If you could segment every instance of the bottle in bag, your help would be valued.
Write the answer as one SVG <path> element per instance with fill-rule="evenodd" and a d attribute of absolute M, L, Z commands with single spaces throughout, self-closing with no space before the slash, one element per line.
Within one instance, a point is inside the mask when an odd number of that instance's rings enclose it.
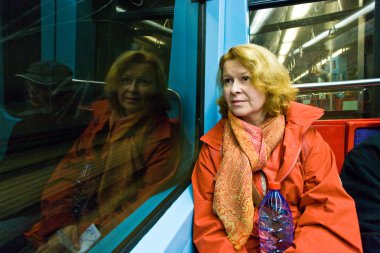
<path fill-rule="evenodd" d="M 281 185 L 280 182 L 274 181 L 269 181 L 268 186 L 269 190 L 260 204 L 259 209 L 258 227 L 260 240 L 260 253 L 281 253 L 291 246 L 293 241 L 293 223 L 292 214 L 288 204 L 280 192 Z"/>

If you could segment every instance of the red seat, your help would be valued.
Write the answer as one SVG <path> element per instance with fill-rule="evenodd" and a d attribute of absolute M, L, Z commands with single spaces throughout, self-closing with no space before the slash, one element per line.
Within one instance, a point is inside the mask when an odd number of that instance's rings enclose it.
<path fill-rule="evenodd" d="M 367 129 L 372 128 L 380 128 L 380 118 L 369 118 L 367 119 L 348 119 L 326 120 L 319 120 L 313 123 L 313 127 L 321 134 L 324 139 L 330 146 L 335 156 L 338 170 L 339 174 L 343 165 L 346 154 L 353 148 L 356 143 L 355 142 L 356 130 L 363 128 Z"/>
<path fill-rule="evenodd" d="M 345 120 L 320 120 L 313 123 L 313 127 L 321 134 L 324 139 L 329 145 L 333 152 L 335 156 L 338 172 L 340 173 L 344 160 L 345 156 L 345 152 L 346 128 L 347 128 Z"/>
<path fill-rule="evenodd" d="M 355 139 L 356 133 L 357 130 L 363 128 L 367 129 L 374 128 L 379 128 L 380 130 L 380 118 L 376 119 L 376 118 L 372 119 L 367 119 L 353 120 L 349 120 L 347 123 L 348 128 L 347 129 L 347 136 L 346 151 L 346 155 L 355 145 L 356 144 L 357 145 L 359 143 L 355 143 Z"/>

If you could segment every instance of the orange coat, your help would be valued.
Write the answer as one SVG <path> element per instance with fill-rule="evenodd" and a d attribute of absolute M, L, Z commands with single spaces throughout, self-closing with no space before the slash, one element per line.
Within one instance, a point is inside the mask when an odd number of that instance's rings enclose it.
<path fill-rule="evenodd" d="M 318 108 L 292 102 L 286 114 L 286 125 L 283 142 L 276 147 L 263 170 L 268 179 L 274 179 L 281 180 L 278 175 L 285 175 L 281 185 L 281 192 L 287 200 L 292 211 L 295 229 L 293 246 L 284 252 L 316 253 L 327 252 L 341 253 L 362 252 L 361 240 L 354 202 L 342 187 L 335 161 L 334 155 L 328 145 L 317 131 L 310 127 L 312 123 L 323 115 L 323 111 Z M 223 131 L 226 119 L 221 119 L 217 125 L 200 139 L 204 142 L 193 172 L 192 179 L 194 202 L 193 240 L 199 252 L 204 253 L 221 252 L 226 253 L 233 252 L 258 252 L 259 242 L 255 225 L 247 244 L 239 251 L 235 250 L 227 237 L 222 223 L 214 213 L 212 209 L 214 188 L 215 184 L 214 180 L 221 162 L 221 148 Z M 257 208 L 255 208 L 255 224 L 257 221 Z"/>
<path fill-rule="evenodd" d="M 44 190 L 41 202 L 42 218 L 31 230 L 25 233 L 26 237 L 36 246 L 42 245 L 49 235 L 59 229 L 71 224 L 79 225 L 80 233 L 92 223 L 98 224 L 103 236 L 117 225 L 153 194 L 167 185 L 175 173 L 180 159 L 180 148 L 179 123 L 170 121 L 166 114 L 156 116 L 153 122 L 154 130 L 145 137 L 145 143 L 141 157 L 134 158 L 133 163 L 139 164 L 131 182 L 114 190 L 121 192 L 132 192 L 131 197 L 115 210 L 107 217 L 103 217 L 98 210 L 98 204 L 102 201 L 98 196 L 98 192 L 109 155 L 110 137 L 112 130 L 112 136 L 119 136 L 118 142 L 124 153 L 131 150 L 127 140 L 136 136 L 123 136 L 121 133 L 123 125 L 116 129 L 109 130 L 111 110 L 108 102 L 104 100 L 95 103 L 93 107 L 94 119 L 55 170 Z M 75 209 L 74 200 L 78 195 L 77 181 L 87 163 L 92 165 L 92 177 L 84 181 L 83 194 L 90 199 L 83 214 L 78 217 L 73 211 Z M 125 154 L 120 161 L 113 161 L 120 165 L 119 174 L 130 171 L 131 161 L 125 161 L 129 157 Z"/>

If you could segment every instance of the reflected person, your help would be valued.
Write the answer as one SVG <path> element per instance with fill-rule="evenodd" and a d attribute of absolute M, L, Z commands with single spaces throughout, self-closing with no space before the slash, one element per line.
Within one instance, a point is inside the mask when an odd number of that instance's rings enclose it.
<path fill-rule="evenodd" d="M 60 147 L 62 155 L 59 160 L 63 157 L 84 128 L 89 122 L 78 117 L 77 112 L 77 90 L 75 86 L 72 82 L 73 72 L 68 66 L 62 63 L 55 61 L 44 60 L 30 65 L 27 69 L 25 73 L 17 74 L 24 83 L 27 94 L 28 100 L 23 110 L 17 110 L 12 112 L 14 116 L 22 118 L 19 122 L 15 124 L 9 139 L 4 159 L 8 161 L 17 161 L 21 159 L 27 161 L 24 154 L 32 150 L 43 152 L 50 149 L 60 140 Z M 6 172 L 23 167 L 18 163 L 17 165 L 7 164 L 2 166 L 1 172 Z"/>
<path fill-rule="evenodd" d="M 43 60 L 32 64 L 22 73 L 16 75 L 23 83 L 27 92 L 27 101 L 12 101 L 16 104 L 21 105 L 22 110 L 13 110 L 13 115 L 20 118 L 13 128 L 7 143 L 7 147 L 4 157 L 0 162 L 0 185 L 8 185 L 2 191 L 0 199 L 2 206 L 0 210 L 0 251 L 2 252 L 6 249 L 13 252 L 20 246 L 26 242 L 22 232 L 29 228 L 38 220 L 40 212 L 40 200 L 43 188 L 53 171 L 83 131 L 88 122 L 76 114 L 77 91 L 76 86 L 72 83 L 73 71 L 66 65 L 57 61 Z"/>
<path fill-rule="evenodd" d="M 281 192 L 289 204 L 293 218 L 294 240 L 292 245 L 283 252 L 306 252 L 310 253 L 331 252 L 361 252 L 361 245 L 358 222 L 354 202 L 344 190 L 340 181 L 333 153 L 320 134 L 311 127 L 312 123 L 323 115 L 323 110 L 318 108 L 293 102 L 298 90 L 291 86 L 289 74 L 270 51 L 258 45 L 248 44 L 232 47 L 219 61 L 219 82 L 222 94 L 218 101 L 223 118 L 207 133 L 201 138 L 203 145 L 193 172 L 192 179 L 194 206 L 193 240 L 199 252 L 242 252 L 260 252 L 258 229 L 258 207 L 268 188 L 268 182 L 277 180 L 281 185 Z"/>
<path fill-rule="evenodd" d="M 113 63 L 107 75 L 105 89 L 107 100 L 95 102 L 93 106 L 94 119 L 58 166 L 45 188 L 42 199 L 42 220 L 36 224 L 26 235 L 35 246 L 39 247 L 38 252 L 49 252 L 63 247 L 56 232 L 59 228 L 70 238 L 74 238 L 72 242 L 74 246 L 78 246 L 78 236 L 91 224 L 95 224 L 103 237 L 153 194 L 162 189 L 169 184 L 179 163 L 180 141 L 178 122 L 169 119 L 165 110 L 168 110 L 167 85 L 161 65 L 156 57 L 148 52 L 140 51 L 131 51 L 123 54 Z"/>

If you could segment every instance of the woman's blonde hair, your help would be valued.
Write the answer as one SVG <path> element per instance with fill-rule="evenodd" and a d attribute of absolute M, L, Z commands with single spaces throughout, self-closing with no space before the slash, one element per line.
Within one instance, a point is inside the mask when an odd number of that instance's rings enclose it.
<path fill-rule="evenodd" d="M 121 79 L 124 72 L 129 68 L 134 65 L 139 64 L 149 64 L 153 69 L 155 73 L 154 79 L 156 83 L 157 88 L 157 92 L 153 98 L 152 105 L 152 109 L 154 108 L 155 111 L 164 111 L 169 109 L 169 104 L 167 94 L 167 84 L 164 72 L 162 66 L 160 62 L 156 56 L 148 52 L 144 51 L 127 51 L 119 56 L 112 65 L 107 74 L 106 79 L 105 92 L 108 99 L 111 105 L 118 113 L 122 115 L 124 110 L 120 104 L 117 95 L 117 90 L 121 84 Z"/>
<path fill-rule="evenodd" d="M 219 85 L 223 92 L 223 67 L 226 61 L 231 60 L 237 60 L 250 72 L 252 85 L 259 90 L 265 92 L 267 98 L 264 104 L 264 109 L 268 114 L 270 116 L 276 116 L 281 114 L 285 114 L 290 102 L 294 100 L 297 93 L 298 89 L 291 86 L 290 76 L 287 70 L 276 58 L 269 50 L 261 46 L 253 44 L 243 44 L 231 48 L 226 54 L 222 56 L 219 62 L 218 79 Z M 224 118 L 228 116 L 228 107 L 223 94 L 217 99 L 217 103 L 220 107 L 220 112 Z"/>

